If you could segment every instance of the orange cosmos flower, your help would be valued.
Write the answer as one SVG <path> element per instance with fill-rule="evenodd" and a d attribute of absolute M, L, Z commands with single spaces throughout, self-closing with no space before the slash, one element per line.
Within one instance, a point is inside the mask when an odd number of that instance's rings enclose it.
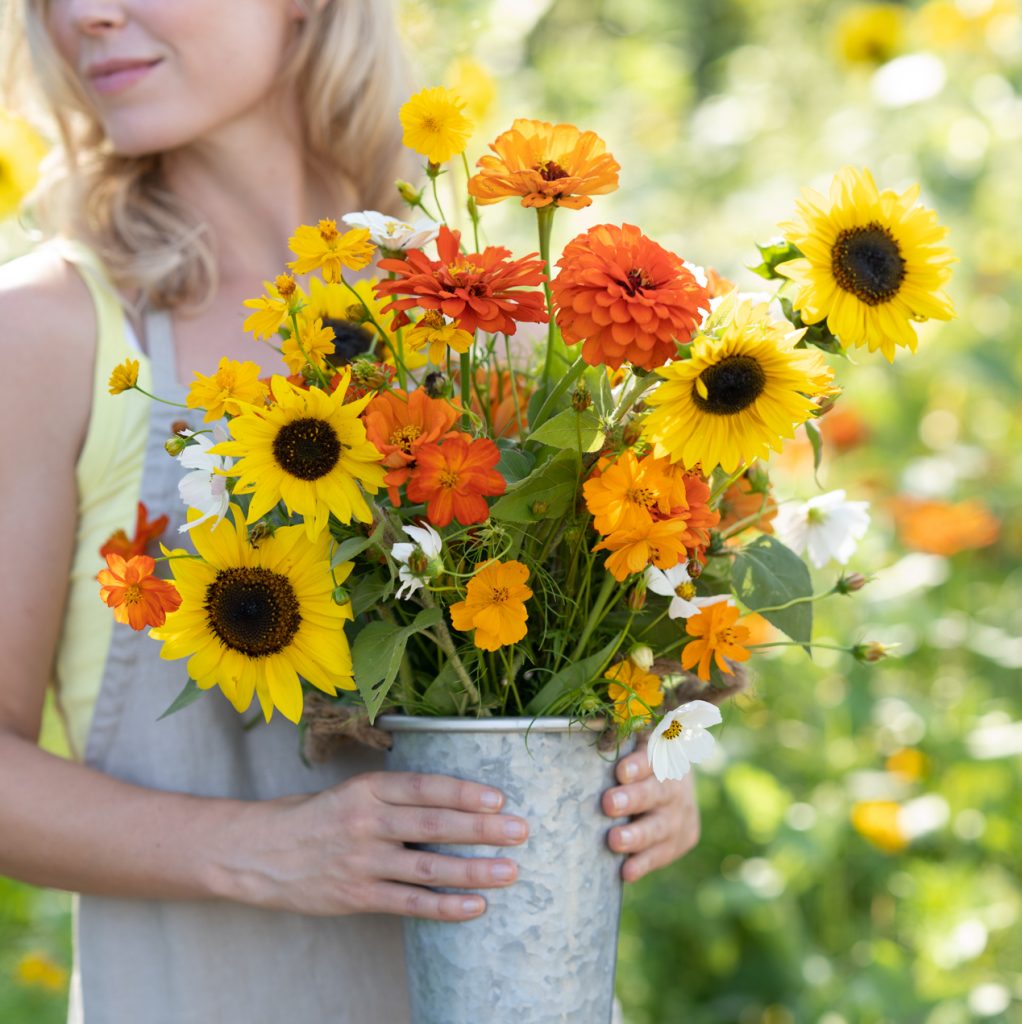
<path fill-rule="evenodd" d="M 577 127 L 567 124 L 554 125 L 540 120 L 516 119 L 511 129 L 501 134 L 489 147 L 497 156 L 483 156 L 476 165 L 482 170 L 468 181 L 468 191 L 480 205 L 492 204 L 513 196 L 520 196 L 522 207 L 544 207 L 553 204 L 579 210 L 592 204 L 592 195 L 609 193 L 617 189 L 620 165 L 606 150 L 605 142 L 592 131 L 581 132 Z"/>
<path fill-rule="evenodd" d="M 892 508 L 900 539 L 905 546 L 927 553 L 948 556 L 964 551 L 986 547 L 996 542 L 1000 533 L 1000 522 L 980 500 L 971 500 L 955 503 L 938 500 L 919 499 L 903 496 L 895 499 Z"/>
<path fill-rule="evenodd" d="M 640 572 L 650 563 L 662 569 L 672 568 L 687 555 L 684 540 L 687 525 L 682 519 L 667 519 L 655 521 L 651 520 L 647 523 L 614 531 L 604 538 L 592 550 L 612 550 L 605 566 L 617 580 L 624 581 L 628 575 Z"/>
<path fill-rule="evenodd" d="M 664 695 L 662 690 L 660 677 L 644 670 L 629 659 L 613 665 L 604 673 L 604 677 L 612 681 L 608 689 L 608 697 L 614 701 L 613 717 L 619 722 L 627 722 L 634 717 L 647 720 L 652 716 L 649 709 L 658 707 L 663 703 Z"/>
<path fill-rule="evenodd" d="M 100 598 L 114 610 L 115 621 L 130 625 L 136 632 L 148 626 L 158 627 L 164 625 L 168 612 L 176 611 L 181 603 L 181 596 L 171 582 L 154 577 L 155 562 L 152 557 L 138 554 L 127 560 L 115 552 L 106 555 L 107 569 L 100 570 L 96 577 L 101 584 Z"/>
<path fill-rule="evenodd" d="M 411 474 L 406 491 L 409 502 L 427 502 L 427 518 L 435 527 L 447 526 L 455 517 L 462 526 L 482 522 L 488 518 L 489 510 L 485 497 L 503 494 L 506 489 L 506 481 L 494 468 L 500 460 L 500 451 L 490 439 L 472 439 L 467 434 L 459 434 L 440 443 L 425 444 L 418 448 L 416 465 Z"/>
<path fill-rule="evenodd" d="M 739 616 L 739 609 L 725 599 L 703 606 L 699 613 L 685 620 L 688 634 L 697 638 L 687 644 L 682 653 L 682 666 L 687 670 L 697 665 L 697 675 L 705 682 L 710 681 L 710 663 L 712 657 L 720 671 L 726 674 L 733 674 L 733 669 L 724 658 L 736 661 L 747 661 L 751 654 L 743 645 L 749 642 L 749 628 L 735 624 Z"/>
<path fill-rule="evenodd" d="M 648 370 L 660 367 L 676 355 L 677 343 L 687 343 L 701 320 L 701 312 L 709 309 L 708 295 L 679 257 L 656 244 L 634 226 L 599 225 L 578 236 L 567 245 L 557 265 L 561 270 L 551 283 L 559 327 L 567 344 L 583 342 L 582 356 L 587 363 L 618 368 L 625 360 Z"/>
<path fill-rule="evenodd" d="M 743 529 L 754 529 L 766 533 L 773 533 L 772 523 L 777 513 L 777 506 L 769 489 L 765 492 L 753 489 L 753 483 L 747 473 L 730 485 L 721 498 L 719 514 L 721 531 L 726 531 L 740 523 L 745 523 Z"/>
<path fill-rule="evenodd" d="M 655 518 L 669 518 L 673 507 L 687 504 L 683 476 L 672 472 L 669 460 L 647 456 L 639 461 L 632 450 L 626 450 L 617 460 L 601 459 L 597 467 L 598 472 L 582 486 L 588 510 L 594 515 L 594 526 L 599 533 L 608 534 L 616 530 L 639 527 Z"/>
<path fill-rule="evenodd" d="M 370 401 L 363 416 L 367 437 L 384 457 L 383 464 L 389 471 L 385 479 L 391 503 L 398 507 L 401 503 L 399 489 L 408 480 L 415 465 L 418 450 L 425 444 L 431 444 L 454 436 L 452 429 L 459 415 L 458 410 L 445 401 L 431 398 L 421 389 L 417 389 L 409 395 L 399 389 L 380 393 Z"/>
<path fill-rule="evenodd" d="M 150 522 L 146 505 L 140 500 L 137 504 L 136 526 L 133 538 L 129 540 L 124 529 L 116 530 L 99 549 L 100 556 L 105 558 L 108 554 L 116 554 L 126 560 L 138 555 L 144 554 L 149 542 L 159 537 L 167 527 L 169 519 L 167 515 L 162 515 Z"/>
<path fill-rule="evenodd" d="M 443 226 L 437 239 L 439 260 L 432 260 L 420 250 L 410 250 L 404 259 L 383 259 L 378 262 L 379 269 L 395 273 L 395 279 L 380 281 L 375 287 L 378 296 L 411 296 L 394 299 L 381 309 L 384 314 L 396 309 L 395 327 L 408 322 L 405 312 L 414 307 L 439 311 L 456 322 L 458 329 L 472 333 L 479 329 L 492 333 L 515 334 L 518 322 L 548 322 L 543 293 L 533 290 L 545 280 L 543 261 L 532 255 L 512 261 L 510 249 L 491 245 L 481 253 L 460 254 L 460 233 Z"/>
<path fill-rule="evenodd" d="M 526 584 L 529 574 L 528 566 L 516 561 L 486 563 L 469 581 L 465 600 L 450 606 L 452 625 L 462 633 L 475 629 L 474 644 L 480 649 L 494 651 L 503 646 L 515 643 L 524 638 L 527 632 L 526 622 L 528 617 L 524 602 L 533 596 L 533 592 Z"/>

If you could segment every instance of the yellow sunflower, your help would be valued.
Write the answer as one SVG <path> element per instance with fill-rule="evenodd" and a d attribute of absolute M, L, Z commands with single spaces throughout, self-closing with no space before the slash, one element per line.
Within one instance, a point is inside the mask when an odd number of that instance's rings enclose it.
<path fill-rule="evenodd" d="M 202 690 L 218 686 L 239 713 L 247 710 L 255 693 L 267 721 L 276 707 L 287 719 L 297 723 L 302 713 L 303 699 L 300 677 L 327 694 L 355 689 L 350 649 L 342 627 L 353 616 L 350 602 L 339 606 L 333 599 L 334 587 L 348 577 L 353 563 L 342 563 L 330 572 L 330 538 L 326 532 L 310 542 L 301 526 L 283 527 L 251 544 L 241 509 L 232 505 L 233 529 L 214 529 L 212 523 L 201 524 L 190 532 L 200 558 L 188 558 L 182 548 L 170 562 L 182 603 L 151 636 L 164 642 L 160 657 L 171 660 L 188 657 L 187 673 Z"/>
<path fill-rule="evenodd" d="M 374 494 L 383 486 L 386 471 L 380 464 L 382 456 L 368 439 L 359 416 L 372 394 L 347 404 L 343 402 L 351 371 L 345 368 L 340 385 L 331 395 L 317 388 L 301 389 L 279 376 L 272 377 L 271 392 L 275 403 L 269 408 L 247 407 L 230 425 L 232 440 L 215 445 L 210 452 L 239 458 L 227 474 L 239 477 L 235 494 L 253 494 L 247 521 L 254 522 L 282 500 L 289 513 L 302 515 L 310 539 L 324 531 L 331 513 L 342 523 L 371 521 L 372 514 L 361 489 Z"/>
<path fill-rule="evenodd" d="M 828 199 L 808 188 L 796 205 L 801 219 L 780 225 L 786 236 L 805 256 L 779 265 L 776 270 L 799 286 L 793 305 L 807 324 L 824 321 L 845 346 L 867 346 L 870 352 L 879 349 L 892 362 L 897 345 L 916 351 L 917 337 L 911 322 L 929 319 L 949 320 L 955 315 L 952 302 L 942 289 L 950 277 L 954 254 L 942 241 L 948 230 L 936 222 L 936 214 L 918 204 L 919 186 L 914 186 L 899 195 L 892 190 L 879 191 L 869 171 L 845 167 L 835 176 Z"/>
<path fill-rule="evenodd" d="M 832 373 L 818 350 L 794 348 L 803 331 L 792 331 L 789 322 L 770 320 L 767 305 L 745 301 L 737 305 L 715 334 L 700 334 L 692 341 L 691 358 L 674 362 L 656 371 L 664 380 L 646 400 L 653 409 L 644 422 L 644 430 L 658 458 L 665 455 L 691 469 L 699 464 L 707 477 L 718 464 L 730 474 L 742 463 L 768 456 L 770 448 L 780 451 L 782 439 L 793 437 L 795 428 L 812 416 L 816 406 L 813 397 L 835 393 Z"/>

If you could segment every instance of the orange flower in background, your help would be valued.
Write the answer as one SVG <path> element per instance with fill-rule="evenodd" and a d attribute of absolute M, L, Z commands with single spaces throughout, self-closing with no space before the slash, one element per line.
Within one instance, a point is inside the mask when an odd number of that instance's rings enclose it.
<path fill-rule="evenodd" d="M 554 125 L 545 121 L 519 118 L 489 146 L 496 156 L 485 155 L 476 163 L 481 170 L 468 181 L 468 191 L 481 206 L 519 195 L 522 207 L 544 207 L 552 204 L 579 210 L 592 204 L 591 196 L 610 193 L 617 189 L 620 165 L 606 150 L 605 142 L 592 131 L 582 131 L 570 124 Z"/>
<path fill-rule="evenodd" d="M 447 526 L 454 518 L 463 525 L 485 522 L 490 510 L 484 497 L 502 495 L 506 489 L 506 481 L 495 468 L 500 459 L 500 451 L 490 439 L 482 438 L 473 440 L 464 434 L 446 439 L 443 443 L 425 444 L 418 448 L 416 465 L 409 479 L 406 492 L 409 502 L 427 502 L 427 518 L 435 527 Z"/>
<path fill-rule="evenodd" d="M 127 560 L 114 552 L 106 556 L 108 568 L 99 571 L 97 578 L 101 585 L 100 597 L 114 612 L 115 621 L 130 625 L 136 632 L 148 626 L 157 627 L 165 623 L 167 614 L 177 610 L 181 603 L 181 596 L 171 582 L 154 577 L 155 563 L 152 557 L 141 555 L 134 556 Z"/>
<path fill-rule="evenodd" d="M 739 609 L 727 601 L 722 600 L 703 606 L 699 613 L 686 620 L 686 631 L 696 639 L 686 644 L 682 652 L 682 666 L 687 670 L 697 666 L 697 674 L 705 683 L 710 680 L 711 658 L 723 674 L 733 674 L 733 669 L 726 659 L 737 661 L 747 661 L 751 654 L 743 645 L 749 643 L 749 628 L 737 624 Z"/>
<path fill-rule="evenodd" d="M 510 370 L 485 369 L 478 368 L 475 375 L 476 385 L 472 392 L 471 408 L 489 427 L 488 433 L 494 437 L 514 437 L 519 435 L 519 413 L 523 429 L 528 426 L 527 409 L 532 392 L 528 377 L 522 373 L 513 374 L 515 386 L 512 391 L 512 374 Z M 460 382 L 460 375 L 456 374 L 454 379 Z"/>
<path fill-rule="evenodd" d="M 556 319 L 567 345 L 583 342 L 582 356 L 587 363 L 618 368 L 625 360 L 645 369 L 659 368 L 676 355 L 678 343 L 687 343 L 709 307 L 709 296 L 678 256 L 662 248 L 633 226 L 600 225 L 578 236 L 567 245 L 557 265 L 561 270 L 551 283 L 557 311 Z"/>
<path fill-rule="evenodd" d="M 634 717 L 647 720 L 652 717 L 649 709 L 658 707 L 663 703 L 664 697 L 660 677 L 644 670 L 629 659 L 612 665 L 604 674 L 604 678 L 611 680 L 607 695 L 614 703 L 613 716 L 617 722 L 627 722 Z"/>
<path fill-rule="evenodd" d="M 763 616 L 757 613 L 748 613 L 737 619 L 736 626 L 744 628 L 749 632 L 744 642 L 745 647 L 773 641 L 779 636 L 777 629 Z"/>
<path fill-rule="evenodd" d="M 903 496 L 893 499 L 892 508 L 900 540 L 905 546 L 927 553 L 948 556 L 967 550 L 979 549 L 994 544 L 1000 536 L 1000 522 L 982 501 L 974 499 L 956 503 L 933 499 L 922 499 Z"/>
<path fill-rule="evenodd" d="M 548 319 L 543 292 L 534 290 L 545 280 L 543 261 L 532 255 L 512 261 L 510 249 L 490 245 L 481 253 L 461 254 L 460 233 L 443 226 L 437 238 L 438 260 L 432 260 L 420 250 L 410 250 L 404 259 L 383 259 L 378 262 L 379 269 L 395 274 L 395 279 L 380 281 L 376 286 L 377 296 L 410 296 L 393 299 L 382 308 L 382 312 L 398 311 L 394 327 L 403 315 L 407 324 L 406 311 L 416 307 L 439 311 L 456 322 L 458 329 L 472 333 L 479 329 L 493 333 L 515 334 L 518 322 L 546 323 Z"/>
<path fill-rule="evenodd" d="M 506 645 L 515 643 L 524 638 L 527 632 L 527 613 L 525 602 L 534 595 L 526 583 L 530 573 L 528 567 L 517 561 L 503 562 L 491 562 L 483 566 L 468 583 L 466 599 L 450 606 L 451 619 L 454 628 L 462 632 L 475 630 L 474 645 L 480 649 L 494 651 Z"/>
<path fill-rule="evenodd" d="M 639 527 L 655 518 L 668 518 L 673 507 L 687 503 L 684 482 L 680 475 L 674 475 L 667 459 L 659 460 L 647 455 L 639 461 L 632 450 L 626 450 L 617 460 L 601 459 L 594 475 L 582 485 L 588 510 L 594 515 L 594 527 L 600 534 L 608 534 L 616 530 Z"/>
<path fill-rule="evenodd" d="M 776 518 L 777 507 L 769 488 L 764 492 L 754 489 L 754 484 L 747 472 L 728 487 L 720 501 L 720 531 L 726 532 L 740 523 L 744 523 L 743 529 L 754 529 L 766 533 L 773 533 L 772 521 Z"/>
<path fill-rule="evenodd" d="M 901 825 L 900 818 L 900 806 L 897 802 L 886 800 L 856 802 L 851 811 L 851 821 L 854 829 L 861 835 L 879 849 L 888 854 L 900 853 L 908 847 L 909 839 Z"/>
<path fill-rule="evenodd" d="M 168 515 L 162 515 L 149 522 L 147 506 L 141 501 L 137 503 L 136 522 L 134 536 L 129 540 L 126 533 L 123 529 L 116 530 L 99 549 L 100 556 L 105 558 L 108 554 L 116 554 L 126 560 L 138 555 L 144 554 L 149 543 L 161 536 L 168 524 Z"/>
<path fill-rule="evenodd" d="M 385 479 L 391 503 L 398 507 L 401 503 L 399 489 L 409 479 L 419 450 L 424 444 L 431 444 L 453 436 L 452 429 L 459 416 L 457 409 L 447 402 L 429 397 L 423 389 L 417 389 L 408 394 L 398 389 L 380 393 L 370 401 L 363 415 L 367 437 L 383 456 L 383 465 L 389 469 Z"/>
<path fill-rule="evenodd" d="M 711 488 L 698 469 L 684 470 L 678 464 L 673 467 L 674 473 L 680 475 L 685 487 L 686 502 L 684 506 L 672 510 L 672 518 L 679 518 L 685 523 L 685 532 L 681 538 L 689 550 L 695 557 L 700 557 L 703 549 L 710 543 L 710 530 L 719 526 L 720 512 L 709 507 Z"/>
<path fill-rule="evenodd" d="M 722 276 L 713 267 L 706 267 L 705 272 L 707 283 L 707 289 L 708 293 L 711 298 L 719 298 L 726 295 L 737 287 L 734 282 Z"/>
<path fill-rule="evenodd" d="M 631 528 L 616 530 L 605 537 L 594 547 L 593 551 L 608 550 L 613 553 L 607 558 L 606 567 L 617 580 L 624 581 L 628 575 L 642 572 L 649 563 L 661 569 L 672 568 L 687 555 L 684 540 L 687 524 L 679 518 L 647 522 Z"/>
<path fill-rule="evenodd" d="M 865 421 L 855 408 L 846 401 L 841 401 L 833 406 L 816 421 L 826 447 L 832 448 L 839 452 L 843 452 L 856 448 L 869 438 L 869 429 Z"/>

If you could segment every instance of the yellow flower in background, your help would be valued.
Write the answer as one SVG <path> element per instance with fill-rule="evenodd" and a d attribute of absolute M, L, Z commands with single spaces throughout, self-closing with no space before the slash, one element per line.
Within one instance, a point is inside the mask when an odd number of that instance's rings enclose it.
<path fill-rule="evenodd" d="M 403 141 L 404 145 L 427 158 L 430 162 L 438 164 L 446 162 L 464 151 L 474 126 L 464 113 L 465 102 L 449 89 L 442 87 L 426 88 L 415 94 L 400 108 L 399 117 L 404 130 Z"/>
<path fill-rule="evenodd" d="M 923 45 L 942 50 L 987 49 L 994 38 L 1010 38 L 1018 31 L 1021 14 L 1019 0 L 982 0 L 966 4 L 960 0 L 930 0 L 916 10 L 913 25 L 915 34 Z"/>
<path fill-rule="evenodd" d="M 260 379 L 261 368 L 255 363 L 249 361 L 243 362 L 222 358 L 215 373 L 211 376 L 206 376 L 196 371 L 186 402 L 189 408 L 200 408 L 206 410 L 204 422 L 212 422 L 227 414 L 237 417 L 242 411 L 241 403 L 249 405 L 263 405 L 270 391 Z"/>
<path fill-rule="evenodd" d="M 12 112 L 0 108 L 0 220 L 15 213 L 24 197 L 35 187 L 39 177 L 39 166 L 48 149 L 47 145 L 26 120 Z"/>
<path fill-rule="evenodd" d="M 108 390 L 112 396 L 134 388 L 137 384 L 140 364 L 138 360 L 126 359 L 124 362 L 115 367 L 110 376 L 108 383 Z"/>
<path fill-rule="evenodd" d="M 18 961 L 15 968 L 15 976 L 19 984 L 29 987 L 38 988 L 55 993 L 65 993 L 69 982 L 69 973 L 67 969 L 42 952 L 34 951 L 25 954 Z"/>
<path fill-rule="evenodd" d="M 528 615 L 524 603 L 534 595 L 526 583 L 530 573 L 528 567 L 514 560 L 503 563 L 496 561 L 485 564 L 469 581 L 465 600 L 450 606 L 451 621 L 455 629 L 465 632 L 475 629 L 474 644 L 480 649 L 494 651 L 503 646 L 516 643 L 526 636 Z"/>
<path fill-rule="evenodd" d="M 456 323 L 446 321 L 442 313 L 435 310 L 427 310 L 422 317 L 405 335 L 406 355 L 406 363 L 409 355 L 418 356 L 428 348 L 427 360 L 436 366 L 446 366 L 447 353 L 449 348 L 460 355 L 468 352 L 474 340 L 472 334 L 458 328 Z"/>
<path fill-rule="evenodd" d="M 897 802 L 886 800 L 875 800 L 857 802 L 851 809 L 851 821 L 854 829 L 867 840 L 885 853 L 893 854 L 902 852 L 909 845 L 909 839 L 900 825 L 900 807 Z"/>
<path fill-rule="evenodd" d="M 306 364 L 310 363 L 324 371 L 327 366 L 327 357 L 333 355 L 335 348 L 335 332 L 332 327 L 324 326 L 321 318 L 311 319 L 302 315 L 298 320 L 301 331 L 301 338 L 296 338 L 293 333 L 283 342 L 281 349 L 283 359 L 291 374 L 298 374 Z"/>
<path fill-rule="evenodd" d="M 801 250 L 803 257 L 778 265 L 777 272 L 793 281 L 798 288 L 793 305 L 807 325 L 826 320 L 829 327 L 845 347 L 866 347 L 872 352 L 879 349 L 890 362 L 898 346 L 915 351 L 918 342 L 912 322 L 932 318 L 949 321 L 956 314 L 950 299 L 943 290 L 956 260 L 950 248 L 941 242 L 948 230 L 937 223 L 936 214 L 918 204 L 919 186 L 914 186 L 899 194 L 891 190 L 879 191 L 869 171 L 846 167 L 835 176 L 828 199 L 808 188 L 796 205 L 800 219 L 781 224 L 786 238 Z"/>
<path fill-rule="evenodd" d="M 604 674 L 604 678 L 611 680 L 607 695 L 614 703 L 613 715 L 616 721 L 627 723 L 631 718 L 651 719 L 650 709 L 659 707 L 663 702 L 664 697 L 660 677 L 643 669 L 628 659 L 611 666 Z"/>
<path fill-rule="evenodd" d="M 445 81 L 446 86 L 464 102 L 468 115 L 475 124 L 482 123 L 490 111 L 496 98 L 497 90 L 495 81 L 484 65 L 471 56 L 462 56 L 452 61 L 447 70 Z"/>
<path fill-rule="evenodd" d="M 905 43 L 906 10 L 902 5 L 891 3 L 863 3 L 851 5 L 842 11 L 835 28 L 835 41 L 838 52 L 843 60 L 850 64 L 865 64 L 873 66 L 885 63 L 903 51 Z"/>
<path fill-rule="evenodd" d="M 315 271 L 321 272 L 325 282 L 336 283 L 342 281 L 344 268 L 356 271 L 368 265 L 372 259 L 375 249 L 368 230 L 363 228 L 352 228 L 342 234 L 337 229 L 336 222 L 331 219 L 322 219 L 316 227 L 301 225 L 289 241 L 289 248 L 298 258 L 287 265 L 299 275 Z"/>
<path fill-rule="evenodd" d="M 241 508 L 231 506 L 232 528 L 213 529 L 214 523 L 203 523 L 190 532 L 199 558 L 175 557 L 170 562 L 182 603 L 150 637 L 163 641 L 162 658 L 171 660 L 188 657 L 187 673 L 202 690 L 218 686 L 239 713 L 246 712 L 255 694 L 268 722 L 275 707 L 291 722 L 299 722 L 303 704 L 300 678 L 332 696 L 340 689 L 355 690 L 350 650 L 343 626 L 353 616 L 350 602 L 339 606 L 333 599 L 334 587 L 346 579 L 354 563 L 342 563 L 330 571 L 331 540 L 328 531 L 310 539 L 302 525 L 281 527 L 252 544 Z M 185 556 L 184 549 L 170 554 Z M 192 510 L 189 519 L 201 515 Z"/>
<path fill-rule="evenodd" d="M 893 753 L 885 760 L 885 770 L 909 782 L 919 781 L 928 773 L 929 761 L 925 754 L 915 748 L 900 748 Z"/>
<path fill-rule="evenodd" d="M 302 304 L 302 296 L 292 276 L 288 274 L 277 275 L 273 283 L 265 282 L 266 294 L 259 299 L 244 300 L 244 307 L 255 309 L 255 313 L 250 314 L 243 323 L 243 330 L 250 332 L 258 339 L 266 339 L 277 333 L 280 327 L 290 316 L 292 312 L 297 312 Z"/>
<path fill-rule="evenodd" d="M 656 457 L 668 456 L 672 462 L 681 461 L 689 470 L 699 464 L 707 476 L 719 465 L 730 474 L 744 463 L 769 456 L 770 448 L 780 452 L 783 439 L 794 437 L 795 428 L 811 417 L 817 408 L 814 397 L 834 393 L 833 374 L 818 350 L 795 348 L 803 332 L 792 330 L 789 322 L 770 320 L 768 305 L 745 301 L 736 306 L 716 337 L 700 333 L 693 341 L 690 359 L 678 360 L 656 371 L 664 380 L 646 400 L 653 409 L 644 422 L 645 437 L 653 443 Z"/>
<path fill-rule="evenodd" d="M 280 376 L 272 377 L 271 390 L 275 404 L 267 409 L 249 408 L 230 422 L 233 439 L 210 448 L 212 454 L 237 457 L 238 462 L 225 473 L 239 478 L 234 494 L 252 494 L 247 522 L 255 522 L 282 500 L 290 514 L 302 514 L 310 539 L 326 530 L 330 513 L 343 523 L 372 521 L 372 514 L 361 488 L 375 494 L 384 484 L 385 471 L 380 464 L 382 456 L 368 438 L 359 415 L 374 395 L 370 394 L 344 405 L 344 397 L 351 375 L 347 368 L 337 389 L 330 395 L 317 388 L 299 389 Z"/>

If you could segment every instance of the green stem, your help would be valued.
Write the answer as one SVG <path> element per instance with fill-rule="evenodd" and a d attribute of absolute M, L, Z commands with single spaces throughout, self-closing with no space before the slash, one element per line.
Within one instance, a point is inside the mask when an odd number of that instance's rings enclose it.
<path fill-rule="evenodd" d="M 471 423 L 469 410 L 471 409 L 472 365 L 472 357 L 471 350 L 460 354 L 460 390 L 463 413 L 463 424 L 467 429 L 471 429 Z"/>
<path fill-rule="evenodd" d="M 586 622 L 581 636 L 571 656 L 570 661 L 574 662 L 579 659 L 592 634 L 602 619 L 608 602 L 617 582 L 610 573 L 606 573 L 600 590 Z"/>
<path fill-rule="evenodd" d="M 311 360 L 302 340 L 296 313 L 293 311 L 289 314 L 292 326 L 293 335 L 297 345 L 308 366 L 313 369 L 321 387 L 327 391 L 329 387 L 329 381 L 324 372 L 316 365 Z"/>
<path fill-rule="evenodd" d="M 478 229 L 479 225 L 479 215 L 474 201 L 470 194 L 467 207 L 472 223 L 475 252 L 480 252 L 480 245 Z M 462 160 L 466 176 L 466 192 L 468 180 L 472 177 L 466 153 L 462 151 Z"/>
<path fill-rule="evenodd" d="M 837 586 L 824 593 L 794 598 L 787 602 L 779 605 L 760 608 L 750 609 L 754 613 L 759 614 L 770 613 L 785 610 L 799 604 L 805 603 L 809 603 L 826 598 L 837 592 Z"/>
<path fill-rule="evenodd" d="M 553 219 L 556 209 L 556 204 L 552 203 L 548 206 L 539 208 L 537 212 L 540 250 L 540 255 L 544 263 L 544 271 L 546 278 L 543 285 L 549 319 L 547 345 L 541 388 L 544 392 L 548 391 L 553 372 L 553 351 L 556 326 L 553 311 L 550 281 L 551 274 L 550 259 L 550 245 L 552 233 Z"/>
<path fill-rule="evenodd" d="M 136 384 L 132 389 L 136 390 L 153 400 L 169 406 L 188 409 L 192 407 L 185 404 L 172 401 L 158 397 L 145 390 Z"/>
<path fill-rule="evenodd" d="M 505 332 L 504 336 L 505 351 L 510 378 L 510 383 L 514 405 L 517 425 L 519 437 L 524 436 L 525 428 L 517 387 L 516 373 L 512 361 L 509 337 Z"/>
<path fill-rule="evenodd" d="M 478 716 L 483 717 L 486 713 L 483 708 L 480 694 L 457 652 L 456 646 L 443 618 L 437 625 L 435 635 L 427 630 L 427 635 L 431 636 L 447 656 L 455 673 L 464 686 L 469 697 L 476 705 L 478 709 Z M 428 608 L 436 607 L 429 592 L 424 588 L 420 596 L 423 605 Z"/>

